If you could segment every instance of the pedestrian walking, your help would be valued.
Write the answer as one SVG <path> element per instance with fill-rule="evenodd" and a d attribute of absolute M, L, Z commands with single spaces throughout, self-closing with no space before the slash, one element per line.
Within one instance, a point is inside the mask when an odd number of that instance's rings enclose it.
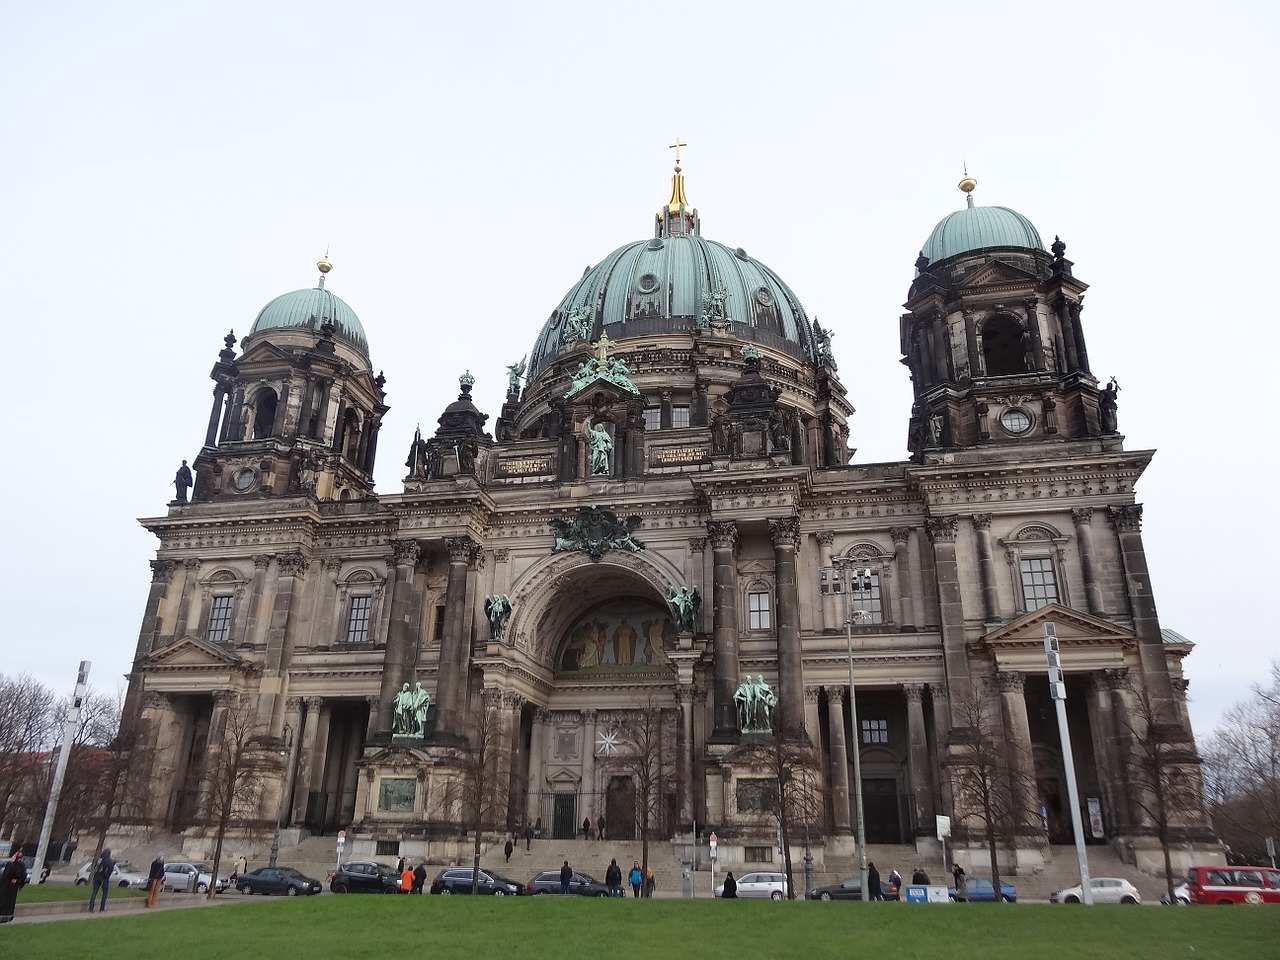
<path fill-rule="evenodd" d="M 953 863 L 952 871 L 953 875 L 955 891 L 955 895 L 954 899 L 958 902 L 967 902 L 967 879 L 964 869 L 957 863 Z"/>
<path fill-rule="evenodd" d="M 614 898 L 622 896 L 621 888 L 622 878 L 621 870 L 617 863 L 616 858 L 613 858 L 605 873 L 605 882 L 609 898 Z"/>
<path fill-rule="evenodd" d="M 116 865 L 109 848 L 104 848 L 101 853 L 92 877 L 91 895 L 89 905 L 89 913 L 94 912 L 95 901 L 97 900 L 99 891 L 101 891 L 101 900 L 99 912 L 105 912 L 108 892 Z"/>
<path fill-rule="evenodd" d="M 402 874 L 406 867 L 406 859 L 402 856 L 398 858 L 396 866 L 396 874 Z"/>
<path fill-rule="evenodd" d="M 424 865 L 420 863 L 413 871 L 413 883 L 411 889 L 412 894 L 422 895 L 428 874 Z"/>
<path fill-rule="evenodd" d="M 912 885 L 930 885 L 930 879 L 927 872 L 920 867 L 916 867 L 913 872 L 912 877 Z"/>
<path fill-rule="evenodd" d="M 737 899 L 737 884 L 732 872 L 728 872 L 725 879 L 722 890 L 721 899 Z"/>
<path fill-rule="evenodd" d="M 633 861 L 633 867 L 630 872 L 628 878 L 633 890 L 633 898 L 639 898 L 641 895 L 641 891 L 643 880 L 643 875 L 638 861 Z"/>
<path fill-rule="evenodd" d="M 573 876 L 573 871 L 567 860 L 565 860 L 560 871 L 560 893 L 567 896 L 570 892 L 570 886 Z"/>
<path fill-rule="evenodd" d="M 880 875 L 873 862 L 868 862 L 867 882 L 869 890 L 864 899 L 872 901 L 883 901 L 883 894 Z"/>
<path fill-rule="evenodd" d="M 235 868 L 232 878 L 233 881 L 240 875 L 248 872 L 248 865 L 247 858 L 242 854 L 236 859 Z"/>
<path fill-rule="evenodd" d="M 899 890 L 902 885 L 902 876 L 895 868 L 890 872 L 889 881 L 895 890 Z"/>
<path fill-rule="evenodd" d="M 526 851 L 531 850 L 531 842 L 534 837 L 534 831 L 532 827 L 528 825 L 526 825 L 524 833 L 524 838 L 526 845 Z"/>
<path fill-rule="evenodd" d="M 598 834 L 597 839 L 603 841 L 605 838 L 605 818 L 601 814 L 597 819 L 597 826 Z"/>
<path fill-rule="evenodd" d="M 155 907 L 157 898 L 164 881 L 164 860 L 165 856 L 163 852 L 159 852 L 151 863 L 148 875 L 148 893 L 146 903 L 146 908 L 150 909 Z"/>
<path fill-rule="evenodd" d="M 18 892 L 25 886 L 29 878 L 23 859 L 23 849 L 19 847 L 13 851 L 11 858 L 0 872 L 0 924 L 12 921 L 15 911 Z"/>
<path fill-rule="evenodd" d="M 400 876 L 400 888 L 402 894 L 408 894 L 411 892 L 414 880 L 414 871 L 405 865 Z M 403 857 L 400 863 L 404 863 Z"/>
<path fill-rule="evenodd" d="M 504 848 L 505 862 L 509 862 L 514 849 L 514 845 L 510 837 L 505 842 Z"/>
<path fill-rule="evenodd" d="M 592 829 L 592 821 L 588 815 L 584 820 L 582 825 L 583 839 L 588 841 L 591 839 Z"/>
<path fill-rule="evenodd" d="M 651 865 L 646 865 L 644 872 L 644 880 L 643 893 L 646 898 L 651 898 L 656 887 L 656 879 Z"/>

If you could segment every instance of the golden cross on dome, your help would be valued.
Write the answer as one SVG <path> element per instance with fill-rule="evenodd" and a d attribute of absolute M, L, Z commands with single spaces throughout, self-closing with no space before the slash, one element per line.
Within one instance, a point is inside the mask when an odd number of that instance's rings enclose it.
<path fill-rule="evenodd" d="M 681 141 L 678 135 L 674 143 L 669 145 L 669 149 L 675 149 L 676 153 L 676 164 L 679 165 L 681 161 L 680 152 L 681 148 L 689 145 L 685 142 Z"/>
<path fill-rule="evenodd" d="M 597 356 L 598 360 L 601 364 L 605 364 L 607 360 L 607 353 L 608 347 L 613 345 L 613 341 L 609 340 L 606 333 L 602 332 L 600 339 L 596 343 L 591 345 L 597 350 Z"/>

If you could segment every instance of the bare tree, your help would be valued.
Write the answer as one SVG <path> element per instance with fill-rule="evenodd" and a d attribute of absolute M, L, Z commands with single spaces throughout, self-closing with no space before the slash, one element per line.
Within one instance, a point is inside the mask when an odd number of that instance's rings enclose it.
<path fill-rule="evenodd" d="M 493 697 L 489 697 L 482 710 L 472 715 L 470 735 L 466 743 L 455 749 L 454 761 L 458 771 L 457 779 L 445 791 L 442 798 L 446 808 L 457 807 L 463 831 L 474 831 L 472 877 L 472 894 L 477 893 L 483 830 L 496 828 L 499 820 L 505 821 L 510 754 L 502 742 L 501 713 Z"/>
<path fill-rule="evenodd" d="M 1229 847 L 1252 863 L 1263 862 L 1266 837 L 1275 837 L 1280 830 L 1280 660 L 1272 663 L 1269 687 L 1255 686 L 1249 699 L 1239 702 L 1224 714 L 1217 728 L 1204 745 L 1206 788 L 1215 831 Z"/>
<path fill-rule="evenodd" d="M 43 795 L 38 784 L 45 763 L 42 754 L 51 749 L 60 737 L 55 714 L 55 695 L 51 689 L 28 675 L 0 676 L 0 824 L 33 823 L 38 827 L 48 795 L 47 779 Z"/>
<path fill-rule="evenodd" d="M 974 683 L 965 697 L 954 704 L 960 725 L 944 763 L 952 788 L 954 813 L 960 824 L 957 834 L 979 837 L 987 848 L 994 891 L 1002 890 L 998 853 L 1000 844 L 1012 843 L 1027 832 L 1036 813 L 1034 766 L 1024 747 L 1004 729 L 997 701 L 987 693 L 986 684 Z M 995 902 L 1004 902 L 998 894 Z"/>
<path fill-rule="evenodd" d="M 619 728 L 619 754 L 608 761 L 609 767 L 631 778 L 636 788 L 637 821 L 642 845 L 642 869 L 647 877 L 650 836 L 655 828 L 661 831 L 669 829 L 668 795 L 677 785 L 676 765 L 677 759 L 676 713 L 656 705 L 651 696 L 645 706 L 626 717 Z"/>
<path fill-rule="evenodd" d="M 225 692 L 220 695 L 222 719 L 219 729 L 210 728 L 209 747 L 205 778 L 206 790 L 201 799 L 201 819 L 215 828 L 215 844 L 208 896 L 211 900 L 217 893 L 217 880 L 225 834 L 234 817 L 247 829 L 267 829 L 259 814 L 266 783 L 279 775 L 281 766 L 280 753 L 264 740 L 255 737 L 256 711 L 251 697 L 236 692 Z"/>
<path fill-rule="evenodd" d="M 1190 736 L 1181 721 L 1173 703 L 1152 696 L 1148 688 L 1129 683 L 1130 708 L 1120 722 L 1130 744 L 1123 765 L 1131 803 L 1142 813 L 1155 831 L 1161 847 L 1168 899 L 1173 903 L 1175 879 L 1172 868 L 1170 848 L 1176 831 L 1199 809 L 1203 801 L 1199 759 Z"/>
<path fill-rule="evenodd" d="M 767 773 L 768 782 L 759 802 L 764 812 L 770 814 L 776 822 L 780 835 L 789 899 L 796 899 L 791 852 L 791 838 L 821 818 L 823 807 L 820 788 L 821 762 L 819 751 L 804 737 L 789 736 L 781 732 L 748 738 L 732 759 Z"/>

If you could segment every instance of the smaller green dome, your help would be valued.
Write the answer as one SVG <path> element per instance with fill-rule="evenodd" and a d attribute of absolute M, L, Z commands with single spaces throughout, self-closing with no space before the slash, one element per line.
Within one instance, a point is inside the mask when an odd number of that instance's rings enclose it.
<path fill-rule="evenodd" d="M 988 248 L 1026 248 L 1044 250 L 1044 246 L 1034 225 L 1025 217 L 1010 208 L 995 206 L 974 206 L 970 197 L 969 205 L 944 217 L 936 226 L 922 248 L 922 255 L 933 263 L 967 252 Z"/>
<path fill-rule="evenodd" d="M 314 288 L 296 290 L 277 297 L 261 309 L 249 332 L 249 337 L 272 329 L 305 328 L 318 333 L 327 319 L 335 325 L 335 337 L 345 340 L 367 357 L 368 351 L 367 338 L 358 317 L 347 303 L 320 285 Z"/>

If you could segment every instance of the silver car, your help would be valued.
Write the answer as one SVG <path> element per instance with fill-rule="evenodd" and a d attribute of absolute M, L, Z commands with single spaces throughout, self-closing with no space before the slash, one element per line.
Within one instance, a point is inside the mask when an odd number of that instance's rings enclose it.
<path fill-rule="evenodd" d="M 148 885 L 147 875 L 138 873 L 127 863 L 116 862 L 110 881 L 113 886 L 145 889 Z M 74 883 L 78 885 L 87 885 L 92 878 L 94 862 L 92 861 L 83 865 L 77 872 Z"/>
<path fill-rule="evenodd" d="M 1141 904 L 1141 895 L 1131 882 L 1122 878 L 1094 877 L 1090 879 L 1093 904 Z M 1082 902 L 1082 885 L 1076 886 L 1053 892 L 1049 898 L 1051 903 L 1062 903 L 1077 904 Z"/>
<path fill-rule="evenodd" d="M 752 872 L 744 875 L 736 880 L 737 887 L 736 892 L 738 898 L 762 898 L 776 900 L 781 900 L 787 898 L 787 887 L 785 875 L 781 873 L 769 872 Z M 723 896 L 724 885 L 720 884 L 715 888 L 714 895 L 717 899 Z"/>
<path fill-rule="evenodd" d="M 201 863 L 179 862 L 166 862 L 165 867 L 165 876 L 162 889 L 182 892 L 191 891 L 202 893 L 208 892 L 211 881 L 211 866 Z M 224 892 L 230 884 L 229 877 L 220 874 L 217 879 L 217 892 Z M 193 876 L 195 881 L 193 889 L 192 882 Z"/>

